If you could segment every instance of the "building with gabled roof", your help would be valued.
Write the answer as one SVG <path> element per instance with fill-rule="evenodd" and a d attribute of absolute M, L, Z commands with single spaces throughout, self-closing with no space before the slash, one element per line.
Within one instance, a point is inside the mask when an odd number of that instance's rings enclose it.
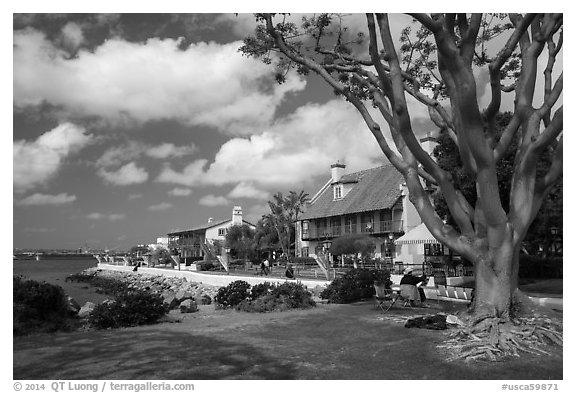
<path fill-rule="evenodd" d="M 298 247 L 301 256 L 311 256 L 323 253 L 335 238 L 348 235 L 363 234 L 372 237 L 376 244 L 375 257 L 392 258 L 394 253 L 394 241 L 408 231 L 422 223 L 414 207 L 408 200 L 408 191 L 402 176 L 393 166 L 389 164 L 348 174 L 345 173 L 345 165 L 338 163 L 331 166 L 331 179 L 314 195 L 305 211 L 300 217 L 297 225 Z"/>
<path fill-rule="evenodd" d="M 241 206 L 234 206 L 231 219 L 215 220 L 209 217 L 208 222 L 186 230 L 172 232 L 168 234 L 168 247 L 172 250 L 177 252 L 183 262 L 187 263 L 187 259 L 195 260 L 202 259 L 207 259 L 211 254 L 215 254 L 219 255 L 220 250 L 213 246 L 219 242 L 223 246 L 226 234 L 229 228 L 234 225 L 241 225 L 246 224 L 255 229 L 255 225 L 243 219 Z"/>

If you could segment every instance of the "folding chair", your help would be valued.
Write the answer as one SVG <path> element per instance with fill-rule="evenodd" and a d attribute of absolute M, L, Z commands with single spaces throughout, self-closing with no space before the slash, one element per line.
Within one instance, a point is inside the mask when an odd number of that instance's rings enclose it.
<path fill-rule="evenodd" d="M 375 307 L 379 307 L 383 312 L 387 312 L 394 304 L 399 296 L 394 296 L 394 291 L 390 288 L 386 288 L 384 282 L 374 282 L 375 293 L 374 297 L 375 301 Z M 385 302 L 391 302 L 386 308 Z"/>

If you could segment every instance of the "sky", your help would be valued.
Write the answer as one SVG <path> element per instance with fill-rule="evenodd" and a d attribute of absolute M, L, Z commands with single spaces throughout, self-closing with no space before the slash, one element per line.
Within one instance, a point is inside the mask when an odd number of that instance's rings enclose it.
<path fill-rule="evenodd" d="M 274 68 L 237 52 L 242 40 L 256 28 L 252 14 L 38 14 L 18 13 L 13 18 L 13 246 L 19 248 L 63 248 L 128 249 L 134 245 L 152 243 L 169 232 L 200 226 L 212 218 L 219 220 L 231 217 L 233 206 L 242 206 L 244 219 L 254 223 L 268 211 L 267 202 L 274 193 L 303 190 L 312 195 L 329 179 L 331 163 L 345 162 L 348 173 L 385 164 L 383 155 L 356 110 L 334 94 L 317 76 L 305 78 L 291 72 L 285 84 L 274 83 Z M 422 135 L 432 129 L 424 108 L 411 102 L 409 107 L 416 132 Z M 365 18 L 359 13 L 347 17 L 352 32 L 364 30 Z M 391 16 L 394 35 L 411 20 L 403 15 Z M 487 91 L 479 90 L 479 100 L 487 101 Z"/>

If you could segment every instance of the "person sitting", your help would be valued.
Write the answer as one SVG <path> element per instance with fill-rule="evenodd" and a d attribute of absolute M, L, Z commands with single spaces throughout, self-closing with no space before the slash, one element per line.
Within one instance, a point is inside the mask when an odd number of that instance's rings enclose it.
<path fill-rule="evenodd" d="M 289 263 L 286 268 L 286 270 L 285 274 L 288 279 L 294 279 L 294 271 L 291 265 Z"/>
<path fill-rule="evenodd" d="M 421 283 L 427 282 L 427 278 L 425 274 L 419 277 L 412 274 L 413 272 L 413 268 L 409 267 L 404 270 L 404 275 L 400 281 L 400 285 L 411 285 L 417 287 L 420 298 L 420 303 L 423 305 L 426 300 L 426 297 L 423 288 L 417 284 Z M 410 304 L 414 306 L 415 305 L 414 300 L 416 299 L 410 299 Z"/>

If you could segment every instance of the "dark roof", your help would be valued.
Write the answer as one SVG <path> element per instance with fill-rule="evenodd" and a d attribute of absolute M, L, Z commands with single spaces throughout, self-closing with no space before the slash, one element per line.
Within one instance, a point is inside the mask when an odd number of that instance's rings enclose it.
<path fill-rule="evenodd" d="M 334 201 L 332 186 L 327 187 L 299 218 L 302 220 L 343 215 L 391 208 L 396 202 L 401 195 L 400 185 L 404 182 L 402 175 L 391 165 L 387 165 L 350 174 L 344 175 L 341 179 L 339 183 L 352 183 L 356 181 L 358 182 L 350 186 L 352 187 L 348 194 L 342 199 Z"/>
<path fill-rule="evenodd" d="M 209 222 L 197 227 L 191 228 L 191 229 L 175 231 L 167 234 L 168 235 L 175 235 L 182 234 L 190 232 L 198 231 L 202 231 L 213 227 L 221 225 L 227 222 L 231 221 L 231 219 L 224 219 L 226 220 L 215 221 Z M 255 225 L 245 220 L 243 220 L 243 224 L 247 224 L 252 226 L 255 227 Z"/>

